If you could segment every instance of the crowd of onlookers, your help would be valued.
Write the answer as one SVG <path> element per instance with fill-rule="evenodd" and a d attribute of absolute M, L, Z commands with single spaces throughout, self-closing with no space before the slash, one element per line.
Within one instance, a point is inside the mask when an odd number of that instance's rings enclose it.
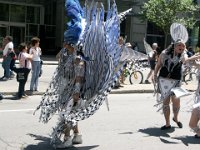
<path fill-rule="evenodd" d="M 31 70 L 31 79 L 29 92 L 30 96 L 34 91 L 38 91 L 38 81 L 39 77 L 41 74 L 41 66 L 42 62 L 40 57 L 42 53 L 40 46 L 39 48 L 40 40 L 38 37 L 33 37 L 30 42 L 31 43 L 21 43 L 18 48 L 19 53 L 17 55 L 14 48 L 13 39 L 11 36 L 6 36 L 3 40 L 3 46 L 2 44 L 3 50 L 3 56 L 2 67 L 4 71 L 3 75 L 0 79 L 0 81 L 7 81 L 13 79 L 15 76 L 19 84 L 18 91 L 16 95 L 15 99 L 19 99 L 27 97 L 26 93 L 25 92 L 25 84 L 26 84 L 29 73 Z M 17 67 L 15 61 L 17 60 L 19 61 L 19 65 Z M 3 97 L 1 93 L 0 98 L 4 98 Z"/>

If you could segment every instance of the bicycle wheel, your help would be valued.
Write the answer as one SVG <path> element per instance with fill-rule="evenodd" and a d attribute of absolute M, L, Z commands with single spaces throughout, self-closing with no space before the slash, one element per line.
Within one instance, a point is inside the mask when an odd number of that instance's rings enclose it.
<path fill-rule="evenodd" d="M 129 78 L 130 83 L 133 84 L 141 84 L 143 81 L 143 73 L 140 71 L 135 71 L 133 72 L 132 72 Z"/>
<path fill-rule="evenodd" d="M 128 71 L 124 77 L 123 83 L 121 84 L 126 84 L 126 85 L 130 84 L 129 80 L 130 74 Z"/>
<path fill-rule="evenodd" d="M 196 83 L 197 85 L 196 73 L 194 72 L 193 72 L 186 74 L 183 78 L 183 82 L 185 82 L 187 84 L 195 84 Z"/>

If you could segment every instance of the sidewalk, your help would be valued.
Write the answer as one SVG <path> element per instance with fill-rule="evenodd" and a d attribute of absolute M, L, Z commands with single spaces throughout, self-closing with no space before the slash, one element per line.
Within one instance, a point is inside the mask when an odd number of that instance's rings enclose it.
<path fill-rule="evenodd" d="M 123 94 L 140 93 L 153 93 L 154 91 L 154 89 L 153 84 L 136 84 L 130 85 L 130 84 L 128 85 L 124 85 L 118 89 L 112 89 L 111 94 Z M 6 95 L 12 95 L 16 93 L 18 89 L 18 83 L 15 78 L 14 79 L 6 81 L 0 81 L 0 92 Z M 53 74 L 53 71 L 52 72 L 52 73 L 47 72 L 46 74 L 42 75 L 42 76 L 39 81 L 39 92 L 33 94 L 36 95 L 42 95 L 46 90 L 48 86 L 50 81 Z M 54 70 L 58 62 L 57 61 L 55 58 L 55 56 L 43 56 L 42 59 L 44 62 L 43 68 L 48 67 L 53 65 L 52 69 L 51 70 Z M 187 85 L 183 84 L 182 86 L 186 89 L 192 92 L 196 90 L 197 84 L 193 84 Z M 31 75 L 29 75 L 29 78 L 27 82 L 26 87 L 25 89 L 29 89 L 30 79 Z M 3 69 L 0 68 L 0 74 L 2 75 L 3 73 Z M 2 59 L 0 59 L 0 64 L 1 66 Z M 44 70 L 46 70 L 45 68 Z"/>

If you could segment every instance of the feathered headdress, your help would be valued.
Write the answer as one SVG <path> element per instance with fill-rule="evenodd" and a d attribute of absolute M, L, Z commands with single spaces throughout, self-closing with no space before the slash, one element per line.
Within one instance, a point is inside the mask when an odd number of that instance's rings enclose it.
<path fill-rule="evenodd" d="M 83 15 L 83 11 L 78 0 L 66 0 L 65 3 L 66 14 L 70 19 L 70 20 L 67 24 L 67 29 L 64 33 L 64 40 L 67 44 L 71 44 L 76 45 L 78 42 L 80 35 L 82 31 L 82 29 L 81 20 Z"/>
<path fill-rule="evenodd" d="M 170 27 L 170 33 L 174 42 L 175 43 L 179 42 L 186 43 L 188 39 L 188 34 L 187 30 L 185 26 L 179 23 L 173 23 Z"/>

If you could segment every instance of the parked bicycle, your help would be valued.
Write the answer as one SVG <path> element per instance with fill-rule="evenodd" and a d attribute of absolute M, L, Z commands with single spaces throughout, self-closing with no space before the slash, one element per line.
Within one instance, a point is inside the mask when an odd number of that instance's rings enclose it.
<path fill-rule="evenodd" d="M 124 76 L 123 83 L 128 84 L 139 84 L 143 83 L 143 74 L 141 70 L 141 65 L 140 67 L 141 63 L 138 61 L 140 60 L 135 60 L 137 61 L 131 61 L 127 62 L 127 65 L 124 71 L 123 70 Z"/>
<path fill-rule="evenodd" d="M 186 83 L 184 84 L 189 84 L 194 82 L 198 83 L 196 82 L 197 68 L 195 66 L 189 65 L 187 66 L 185 66 L 183 73 L 183 77 L 182 82 Z"/>

